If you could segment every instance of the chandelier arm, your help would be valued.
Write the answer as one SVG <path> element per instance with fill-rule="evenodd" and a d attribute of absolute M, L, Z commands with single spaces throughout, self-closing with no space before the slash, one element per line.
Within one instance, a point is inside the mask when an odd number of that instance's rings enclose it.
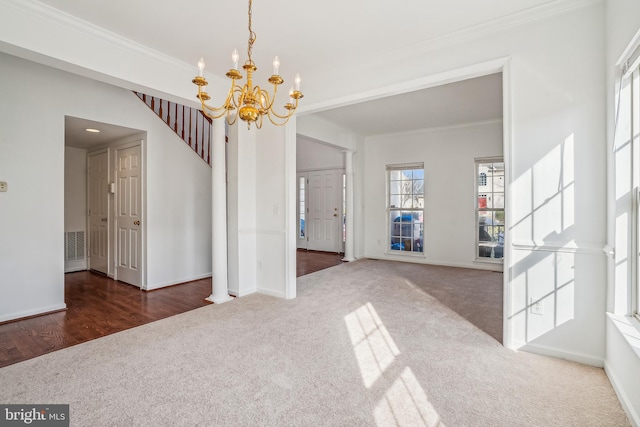
<path fill-rule="evenodd" d="M 255 86 L 254 90 L 255 96 L 259 105 L 261 109 L 268 110 L 271 106 L 273 102 L 268 92 L 259 86 Z"/>
<path fill-rule="evenodd" d="M 298 100 L 295 100 L 295 103 L 291 109 L 288 109 L 288 112 L 284 115 L 279 115 L 279 114 L 274 111 L 276 110 L 270 109 L 268 110 L 269 116 L 273 115 L 274 116 L 281 119 L 285 119 L 287 120 L 294 114 L 296 109 L 297 109 L 298 104 Z"/>
<path fill-rule="evenodd" d="M 259 93 L 267 102 L 263 105 L 261 101 L 261 107 L 262 107 L 266 110 L 271 110 L 271 107 L 272 108 L 277 95 L 277 85 L 274 85 L 274 91 L 272 96 L 270 95 L 266 89 L 263 89 L 258 86 L 257 88 L 259 89 Z"/>
<path fill-rule="evenodd" d="M 202 93 L 201 86 L 198 86 L 198 97 L 201 101 L 202 111 L 206 116 L 212 119 L 216 119 L 220 118 L 225 115 L 225 112 L 227 112 L 227 108 L 228 98 L 227 99 L 222 107 L 214 107 L 207 104 L 201 95 Z M 220 114 L 217 113 L 220 112 Z"/>
<path fill-rule="evenodd" d="M 244 98 L 244 91 L 245 93 L 244 87 L 235 86 L 233 89 L 233 92 L 229 91 L 228 99 L 231 98 L 232 103 L 235 108 L 239 108 L 242 104 L 242 102 Z"/>
<path fill-rule="evenodd" d="M 219 108 L 211 107 L 205 104 L 205 103 L 202 99 L 201 101 L 202 107 L 201 111 L 208 117 L 212 119 L 218 119 L 225 115 L 226 109 L 223 107 Z M 217 114 L 218 111 L 221 111 L 220 114 Z"/>
<path fill-rule="evenodd" d="M 283 121 L 279 122 L 278 122 L 269 115 L 268 116 L 268 117 L 271 123 L 277 126 L 283 126 L 287 124 L 291 116 L 289 116 L 283 119 Z"/>
<path fill-rule="evenodd" d="M 228 109 L 226 120 L 229 126 L 233 126 L 236 123 L 238 115 L 237 114 L 233 115 L 231 115 L 231 111 L 229 110 Z M 231 117 L 233 117 L 232 121 L 231 118 Z"/>
<path fill-rule="evenodd" d="M 294 111 L 292 110 L 288 114 L 283 116 L 279 115 L 273 111 L 272 110 L 268 110 L 267 117 L 269 118 L 270 122 L 277 126 L 281 126 L 285 125 L 293 114 Z"/>

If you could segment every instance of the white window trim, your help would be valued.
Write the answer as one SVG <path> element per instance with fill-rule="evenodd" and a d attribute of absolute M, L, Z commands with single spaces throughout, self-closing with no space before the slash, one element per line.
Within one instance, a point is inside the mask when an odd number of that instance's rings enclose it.
<path fill-rule="evenodd" d="M 504 265 L 504 253 L 502 258 L 479 257 L 478 250 L 480 242 L 478 229 L 479 219 L 479 215 L 478 198 L 481 193 L 478 191 L 479 183 L 479 176 L 478 165 L 484 163 L 505 163 L 504 158 L 500 156 L 501 157 L 493 157 L 475 158 L 473 167 L 474 167 L 474 229 L 475 236 L 474 242 L 474 262 L 481 263 Z M 506 197 L 506 167 L 505 169 L 505 189 L 503 193 L 505 198 L 504 205 L 502 209 L 505 213 L 506 218 L 506 208 L 507 204 Z M 487 210 L 496 211 L 501 209 L 492 208 Z M 505 227 L 505 235 L 506 233 L 506 225 Z"/>
<path fill-rule="evenodd" d="M 392 211 L 403 211 L 422 212 L 423 219 L 425 215 L 425 207 L 416 209 L 396 208 L 391 208 L 390 191 L 390 173 L 393 171 L 399 170 L 422 169 L 424 176 L 424 162 L 417 163 L 387 164 L 385 172 L 386 194 L 386 245 L 386 249 L 385 253 L 389 255 L 407 257 L 417 257 L 424 258 L 425 256 L 426 243 L 425 234 L 425 225 L 423 221 L 423 229 L 422 244 L 423 248 L 422 252 L 411 251 L 393 250 L 390 249 L 391 236 L 391 226 L 390 215 Z M 425 197 L 426 190 L 423 185 L 423 197 Z M 426 183 L 426 175 L 422 178 Z"/>
<path fill-rule="evenodd" d="M 628 71 L 626 78 L 631 79 L 632 90 L 631 95 L 631 127 L 632 177 L 633 200 L 632 211 L 633 219 L 632 230 L 634 238 L 631 243 L 632 263 L 632 267 L 630 297 L 630 313 L 640 320 L 640 142 L 634 136 L 640 134 L 640 43 L 634 52 L 635 58 L 632 70 Z"/>

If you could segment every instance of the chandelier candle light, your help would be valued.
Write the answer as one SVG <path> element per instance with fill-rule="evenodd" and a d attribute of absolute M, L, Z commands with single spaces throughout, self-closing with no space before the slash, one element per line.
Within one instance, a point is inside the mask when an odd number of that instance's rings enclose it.
<path fill-rule="evenodd" d="M 233 66 L 225 75 L 233 81 L 224 104 L 218 108 L 207 105 L 206 101 L 210 99 L 205 87 L 208 83 L 204 77 L 204 69 L 205 65 L 203 57 L 198 63 L 198 75 L 192 81 L 198 88 L 197 98 L 201 100 L 203 114 L 215 120 L 226 115 L 227 124 L 234 125 L 238 117 L 247 123 L 249 129 L 251 124 L 255 122 L 257 129 L 261 128 L 263 118 L 265 114 L 273 124 L 279 126 L 286 124 L 295 111 L 298 105 L 298 100 L 304 96 L 300 91 L 300 76 L 296 73 L 295 86 L 290 89 L 289 96 L 289 102 L 284 105 L 285 114 L 278 114 L 272 109 L 277 93 L 277 89 L 284 81 L 278 73 L 280 64 L 277 55 L 273 60 L 273 74 L 267 81 L 273 85 L 273 95 L 270 96 L 266 90 L 253 85 L 252 77 L 257 68 L 252 59 L 252 48 L 257 36 L 252 29 L 252 0 L 249 0 L 248 17 L 248 23 L 249 35 L 247 52 L 249 57 L 242 67 L 247 72 L 247 81 L 242 87 L 235 81 L 244 78 L 238 69 L 239 54 L 235 48 L 232 54 Z M 231 114 L 237 109 L 237 114 Z"/>

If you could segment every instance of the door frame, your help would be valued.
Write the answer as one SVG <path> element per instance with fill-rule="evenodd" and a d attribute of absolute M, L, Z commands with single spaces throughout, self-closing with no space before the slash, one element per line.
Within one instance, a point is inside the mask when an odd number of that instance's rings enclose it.
<path fill-rule="evenodd" d="M 296 249 L 313 250 L 309 245 L 309 204 L 311 199 L 310 188 L 310 174 L 314 172 L 323 172 L 332 171 L 339 172 L 340 176 L 344 178 L 345 172 L 345 168 L 327 167 L 329 168 L 322 168 L 302 170 L 297 171 L 296 176 Z M 300 194 L 299 181 L 301 177 L 305 177 L 305 230 L 305 238 L 300 240 L 298 226 L 300 219 Z M 338 218 L 344 218 L 344 204 L 342 188 L 343 179 L 341 178 L 339 188 L 341 190 L 336 192 L 338 211 Z M 345 249 L 345 243 L 342 238 L 342 228 L 338 224 L 335 231 L 338 244 L 338 251 L 335 253 L 344 253 Z"/>
<path fill-rule="evenodd" d="M 119 262 L 117 249 L 119 243 L 118 239 L 117 208 L 118 193 L 117 178 L 118 173 L 117 168 L 117 161 L 118 151 L 140 146 L 141 174 L 140 207 L 141 211 L 140 215 L 141 221 L 140 231 L 141 235 L 140 260 L 140 289 L 147 290 L 147 280 L 146 267 L 147 263 L 146 236 L 146 224 L 147 222 L 146 213 L 146 148 L 145 139 L 135 139 L 137 140 L 119 144 L 114 144 L 111 148 L 113 158 L 112 165 L 112 174 L 111 181 L 114 185 L 112 209 L 109 212 L 113 219 L 110 234 L 113 244 L 111 244 L 113 260 L 113 278 L 118 281 L 118 266 Z"/>
<path fill-rule="evenodd" d="M 111 154 L 109 148 L 104 147 L 86 152 L 87 170 L 87 174 L 86 179 L 87 183 L 86 188 L 86 220 L 87 224 L 86 228 L 87 232 L 87 270 L 91 270 L 91 251 L 92 245 L 90 216 L 91 202 L 91 183 L 89 165 L 90 167 L 90 157 L 92 156 L 106 153 L 107 157 L 107 182 L 110 181 L 109 177 L 111 169 Z M 110 277 L 109 268 L 112 262 L 111 243 L 111 233 L 110 228 L 112 220 L 112 199 L 110 192 L 107 196 L 107 230 L 106 243 L 107 271 L 103 272 L 95 270 Z"/>

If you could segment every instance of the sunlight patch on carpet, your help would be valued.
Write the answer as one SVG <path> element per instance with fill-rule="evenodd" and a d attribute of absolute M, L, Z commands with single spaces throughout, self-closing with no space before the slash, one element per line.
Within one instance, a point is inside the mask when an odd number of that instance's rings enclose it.
<path fill-rule="evenodd" d="M 406 367 L 400 375 L 386 392 L 383 398 L 379 401 L 374 409 L 374 417 L 378 426 L 383 426 L 392 424 L 402 426 L 408 426 L 445 427 L 441 420 L 441 418 L 428 399 L 425 392 L 410 368 Z"/>
<path fill-rule="evenodd" d="M 398 348 L 371 303 L 367 303 L 349 314 L 344 318 L 359 367 L 366 388 L 370 388 L 392 363 L 400 353 Z"/>

